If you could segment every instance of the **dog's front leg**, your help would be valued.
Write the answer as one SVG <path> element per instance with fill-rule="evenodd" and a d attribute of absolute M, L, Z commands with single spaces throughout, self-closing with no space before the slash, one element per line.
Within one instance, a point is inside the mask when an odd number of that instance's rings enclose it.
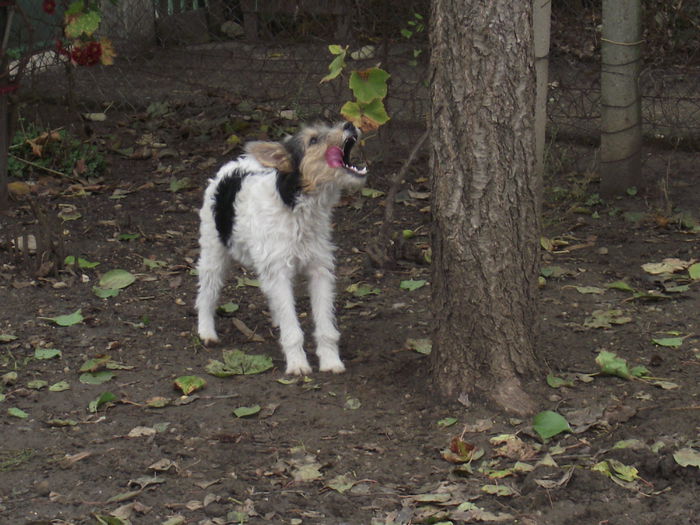
<path fill-rule="evenodd" d="M 197 266 L 198 270 L 199 287 L 196 302 L 196 307 L 198 314 L 198 334 L 204 345 L 212 345 L 219 341 L 215 326 L 215 313 L 219 296 L 230 261 L 229 256 L 223 246 L 219 242 L 215 233 L 209 233 L 209 237 L 203 234 L 201 242 L 201 255 Z"/>
<path fill-rule="evenodd" d="M 339 357 L 338 343 L 340 335 L 336 327 L 334 311 L 335 283 L 335 277 L 331 269 L 321 266 L 313 266 L 308 269 L 309 290 L 315 327 L 315 337 L 317 345 L 316 353 L 319 359 L 319 371 L 329 371 L 335 373 L 341 373 L 345 371 L 345 367 Z"/>
<path fill-rule="evenodd" d="M 267 296 L 273 320 L 279 325 L 280 335 L 280 343 L 286 359 L 286 373 L 293 375 L 304 375 L 312 372 L 303 349 L 303 333 L 296 314 L 292 278 L 288 271 L 282 270 L 259 275 L 262 290 Z"/>

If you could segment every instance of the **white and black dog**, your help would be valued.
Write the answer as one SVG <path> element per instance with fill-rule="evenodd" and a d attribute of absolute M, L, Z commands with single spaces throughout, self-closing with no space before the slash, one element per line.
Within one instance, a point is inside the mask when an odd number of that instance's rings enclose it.
<path fill-rule="evenodd" d="M 308 279 L 320 371 L 342 373 L 345 369 L 338 352 L 339 332 L 336 327 L 334 311 L 335 284 L 333 244 L 331 238 L 331 214 L 343 188 L 357 188 L 364 184 L 368 170 L 351 165 L 350 153 L 359 136 L 358 130 L 350 123 L 340 123 L 331 127 L 321 124 L 304 127 L 298 133 L 279 142 L 251 142 L 246 145 L 244 155 L 224 165 L 208 184 L 200 214 L 200 258 L 198 263 L 199 289 L 196 304 L 198 315 L 198 335 L 205 345 L 218 342 L 214 318 L 219 295 L 229 263 L 234 259 L 255 271 L 268 300 L 273 324 L 280 328 L 280 343 L 286 358 L 286 373 L 300 375 L 312 372 L 303 348 L 303 333 L 296 315 L 293 282 L 297 274 L 304 272 Z"/>

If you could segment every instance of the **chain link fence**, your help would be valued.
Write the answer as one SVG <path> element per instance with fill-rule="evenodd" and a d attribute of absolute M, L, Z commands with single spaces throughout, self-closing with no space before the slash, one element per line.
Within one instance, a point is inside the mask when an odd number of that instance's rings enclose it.
<path fill-rule="evenodd" d="M 115 6 L 105 0 L 103 32 L 115 41 L 120 56 L 114 66 L 87 68 L 54 68 L 30 75 L 24 92 L 49 95 L 57 100 L 70 94 L 80 110 L 92 111 L 107 104 L 139 111 L 160 100 L 206 95 L 219 97 L 233 108 L 240 104 L 263 105 L 272 111 L 286 110 L 302 119 L 334 116 L 350 94 L 345 81 L 319 83 L 333 57 L 327 50 L 327 44 L 348 44 L 353 51 L 363 50 L 351 64 L 352 69 L 379 64 L 391 74 L 387 107 L 392 119 L 382 132 L 386 140 L 403 140 L 406 146 L 417 139 L 429 113 L 427 60 L 429 53 L 427 32 L 429 1 L 383 2 L 376 0 L 120 0 Z M 697 2 L 645 0 L 645 66 L 642 76 L 644 130 L 651 177 L 668 170 L 669 153 L 697 151 L 700 144 L 700 6 Z M 590 154 L 598 143 L 600 55 L 600 0 L 553 0 L 549 108 L 550 164 L 553 170 L 595 171 L 595 157 Z"/>

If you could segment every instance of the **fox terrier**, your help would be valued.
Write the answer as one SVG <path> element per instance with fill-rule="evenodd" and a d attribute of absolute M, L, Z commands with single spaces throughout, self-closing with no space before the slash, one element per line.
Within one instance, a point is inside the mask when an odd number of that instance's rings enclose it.
<path fill-rule="evenodd" d="M 220 291 L 231 259 L 255 270 L 268 301 L 273 325 L 280 329 L 280 344 L 285 355 L 287 374 L 302 375 L 312 372 L 303 348 L 303 333 L 296 315 L 293 282 L 297 274 L 303 272 L 307 276 L 315 330 L 316 350 L 320 370 L 341 374 L 345 369 L 338 352 L 339 332 L 335 324 L 334 305 L 335 292 L 334 247 L 331 238 L 331 214 L 343 188 L 360 188 L 366 180 L 367 169 L 351 165 L 350 154 L 359 137 L 359 132 L 350 122 L 331 126 L 320 124 L 304 127 L 297 133 L 279 142 L 256 141 L 248 143 L 242 156 L 224 165 L 209 182 L 200 213 L 200 257 L 198 263 L 199 288 L 196 303 L 199 337 L 206 346 L 218 342 L 214 318 Z"/>

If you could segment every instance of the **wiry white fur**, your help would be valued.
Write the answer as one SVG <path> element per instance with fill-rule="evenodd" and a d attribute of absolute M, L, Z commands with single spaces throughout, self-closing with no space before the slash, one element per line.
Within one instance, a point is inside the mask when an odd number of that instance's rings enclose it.
<path fill-rule="evenodd" d="M 303 333 L 296 315 L 293 291 L 293 282 L 296 275 L 303 272 L 307 276 L 315 329 L 316 349 L 320 370 L 340 373 L 345 370 L 338 351 L 339 332 L 336 327 L 334 312 L 335 282 L 333 253 L 335 249 L 331 239 L 331 213 L 340 196 L 340 184 L 360 186 L 361 182 L 351 182 L 342 176 L 337 182 L 325 183 L 311 193 L 301 193 L 294 207 L 287 206 L 280 198 L 276 185 L 277 170 L 262 166 L 253 156 L 245 155 L 224 165 L 209 183 L 200 212 L 200 241 L 201 253 L 198 265 L 199 291 L 196 303 L 199 336 L 206 343 L 218 342 L 214 319 L 218 298 L 230 260 L 234 259 L 254 270 L 268 299 L 273 324 L 280 328 L 280 343 L 286 358 L 286 374 L 302 375 L 312 372 L 303 348 Z M 235 220 L 231 238 L 227 248 L 222 244 L 215 225 L 212 207 L 218 183 L 224 178 L 230 176 L 238 168 L 250 173 L 244 179 L 235 200 Z"/>

